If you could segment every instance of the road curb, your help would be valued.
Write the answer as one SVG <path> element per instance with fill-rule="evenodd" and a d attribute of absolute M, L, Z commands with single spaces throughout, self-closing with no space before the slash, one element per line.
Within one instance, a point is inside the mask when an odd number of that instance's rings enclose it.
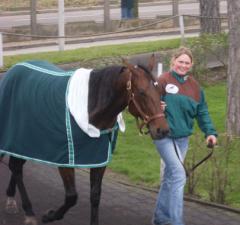
<path fill-rule="evenodd" d="M 184 198 L 185 201 L 192 202 L 207 206 L 211 207 L 225 210 L 231 212 L 235 213 L 240 214 L 240 209 L 231 207 L 226 205 L 216 203 L 207 201 L 200 199 L 199 199 L 185 195 Z M 151 188 L 145 187 L 142 186 L 129 183 L 127 183 L 117 180 L 113 180 L 118 183 L 126 186 L 135 187 L 135 188 L 147 191 L 152 192 L 157 194 L 158 193 L 158 189 Z"/>
<path fill-rule="evenodd" d="M 221 209 L 235 213 L 240 214 L 240 209 L 231 207 L 226 205 L 216 203 L 203 200 L 192 197 L 185 195 L 184 199 L 185 201 L 194 202 L 204 205 L 212 207 Z"/>
<path fill-rule="evenodd" d="M 220 209 L 234 213 L 239 214 L 240 214 L 240 209 L 217 203 L 211 202 L 201 199 L 196 198 L 191 196 L 185 195 L 184 197 L 184 201 L 197 203 L 203 205 L 208 206 L 214 208 Z M 104 178 L 112 182 L 115 182 L 125 186 L 129 186 L 129 187 L 138 189 L 146 191 L 157 194 L 159 190 L 156 188 L 152 188 L 141 185 L 134 184 L 129 182 L 120 180 L 116 178 L 114 178 L 106 174 Z"/>

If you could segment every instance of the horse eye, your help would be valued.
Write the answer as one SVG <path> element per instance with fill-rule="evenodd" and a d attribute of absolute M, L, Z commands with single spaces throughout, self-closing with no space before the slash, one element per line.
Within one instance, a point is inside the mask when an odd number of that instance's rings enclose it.
<path fill-rule="evenodd" d="M 140 94 L 138 95 L 144 96 L 145 95 L 145 91 L 142 89 L 140 89 L 138 93 Z"/>

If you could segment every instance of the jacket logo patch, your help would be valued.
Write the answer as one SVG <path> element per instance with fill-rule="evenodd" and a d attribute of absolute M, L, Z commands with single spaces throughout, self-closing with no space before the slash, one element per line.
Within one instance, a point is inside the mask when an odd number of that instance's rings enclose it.
<path fill-rule="evenodd" d="M 179 89 L 176 85 L 172 84 L 167 84 L 165 88 L 166 92 L 169 93 L 174 94 L 178 93 Z"/>

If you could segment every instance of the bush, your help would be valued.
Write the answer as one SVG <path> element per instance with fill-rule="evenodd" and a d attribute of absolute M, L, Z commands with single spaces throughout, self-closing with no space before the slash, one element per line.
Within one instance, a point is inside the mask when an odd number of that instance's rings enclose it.
<path fill-rule="evenodd" d="M 206 34 L 202 35 L 198 38 L 194 38 L 189 40 L 188 43 L 188 47 L 192 50 L 194 58 L 193 75 L 194 73 L 195 78 L 201 82 L 202 83 L 209 83 L 209 81 L 211 81 L 211 69 L 215 69 L 217 67 L 221 67 L 223 70 L 223 74 L 224 72 L 226 77 L 227 73 L 227 69 L 228 47 L 228 35 L 225 33 L 221 33 L 219 34 Z"/>

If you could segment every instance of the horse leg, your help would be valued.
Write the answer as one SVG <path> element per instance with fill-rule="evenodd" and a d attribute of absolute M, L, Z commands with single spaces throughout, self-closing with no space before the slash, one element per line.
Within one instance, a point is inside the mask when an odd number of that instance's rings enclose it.
<path fill-rule="evenodd" d="M 99 168 L 91 168 L 90 171 L 90 184 L 91 188 L 90 192 L 91 210 L 91 225 L 98 225 L 99 221 L 99 206 L 101 194 L 101 190 L 102 180 L 106 167 L 101 167 Z"/>
<path fill-rule="evenodd" d="M 24 224 L 27 225 L 37 225 L 37 221 L 35 217 L 35 215 L 33 211 L 31 202 L 28 196 L 23 180 L 23 165 L 25 164 L 26 160 L 16 158 L 11 156 L 9 160 L 9 167 L 12 173 L 12 175 L 9 186 L 7 192 L 10 196 L 15 194 L 16 190 L 16 185 L 18 188 L 22 203 L 22 207 L 25 213 L 25 219 Z"/>
<path fill-rule="evenodd" d="M 75 182 L 75 176 L 74 169 L 72 168 L 59 168 L 59 172 L 63 181 L 65 190 L 65 201 L 63 205 L 61 206 L 56 210 L 49 210 L 42 218 L 42 222 L 45 223 L 51 222 L 53 221 L 62 219 L 67 211 L 76 204 L 78 196 L 76 191 Z"/>
<path fill-rule="evenodd" d="M 18 213 L 19 210 L 18 209 L 16 201 L 14 198 L 14 197 L 16 193 L 16 181 L 12 173 L 11 172 L 11 176 L 10 181 L 8 187 L 6 191 L 7 199 L 5 209 L 6 212 L 10 214 L 14 214 Z M 0 158 L 2 159 L 4 155 L 1 155 Z"/>
<path fill-rule="evenodd" d="M 12 173 L 11 176 L 9 184 L 6 192 L 7 198 L 5 209 L 6 212 L 10 214 L 14 214 L 18 213 L 19 210 L 18 209 L 16 201 L 14 198 L 16 191 L 16 181 Z"/>
<path fill-rule="evenodd" d="M 4 157 L 4 153 L 0 153 L 0 164 L 2 162 Z"/>

